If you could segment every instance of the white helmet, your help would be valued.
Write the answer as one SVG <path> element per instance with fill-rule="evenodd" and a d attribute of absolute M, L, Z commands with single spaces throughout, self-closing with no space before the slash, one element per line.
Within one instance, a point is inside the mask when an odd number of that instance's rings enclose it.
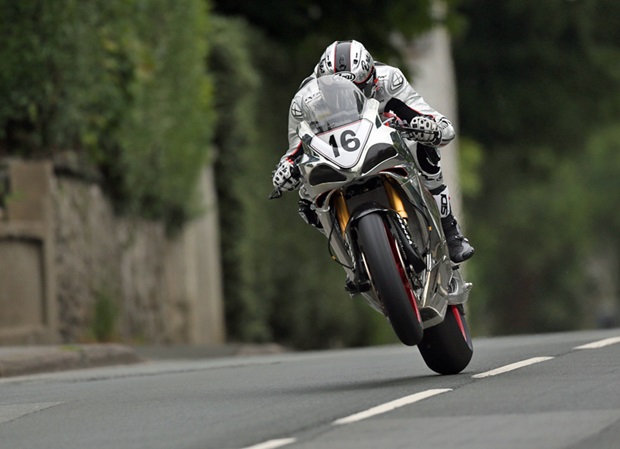
<path fill-rule="evenodd" d="M 370 98 L 374 94 L 377 81 L 374 60 L 370 54 L 360 42 L 353 40 L 347 41 L 336 41 L 329 45 L 321 57 L 319 62 L 316 67 L 316 71 L 315 75 L 318 77 L 325 75 L 334 74 L 341 76 L 354 82 L 364 93 L 366 97 Z"/>

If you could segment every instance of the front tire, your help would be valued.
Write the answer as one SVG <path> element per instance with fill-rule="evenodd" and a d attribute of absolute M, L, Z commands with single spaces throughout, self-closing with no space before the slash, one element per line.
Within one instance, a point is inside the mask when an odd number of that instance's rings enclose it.
<path fill-rule="evenodd" d="M 424 331 L 424 336 L 418 347 L 425 362 L 430 369 L 440 374 L 446 375 L 457 374 L 467 367 L 473 355 L 473 345 L 462 305 L 449 305 L 443 322 Z"/>
<path fill-rule="evenodd" d="M 357 227 L 358 239 L 373 287 L 384 307 L 393 329 L 402 343 L 409 346 L 414 346 L 422 340 L 423 330 L 414 294 L 404 268 L 393 236 L 381 215 L 376 213 L 371 213 L 360 218 Z"/>

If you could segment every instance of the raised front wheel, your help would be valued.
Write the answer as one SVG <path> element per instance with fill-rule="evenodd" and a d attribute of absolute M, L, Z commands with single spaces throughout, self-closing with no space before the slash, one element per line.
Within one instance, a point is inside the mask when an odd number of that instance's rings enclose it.
<path fill-rule="evenodd" d="M 373 213 L 360 218 L 357 228 L 359 242 L 374 290 L 384 306 L 391 325 L 401 342 L 409 346 L 417 345 L 421 340 L 423 333 L 420 316 L 417 306 L 416 299 L 409 280 L 407 276 L 394 238 L 381 214 Z"/>

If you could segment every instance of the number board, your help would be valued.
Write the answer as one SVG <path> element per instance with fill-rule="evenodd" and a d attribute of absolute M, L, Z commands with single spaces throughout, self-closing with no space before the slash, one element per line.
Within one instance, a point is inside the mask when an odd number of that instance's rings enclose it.
<path fill-rule="evenodd" d="M 343 168 L 350 168 L 357 164 L 368 139 L 373 124 L 367 120 L 361 120 L 334 129 L 318 135 L 312 139 L 311 145 L 313 149 L 326 158 Z"/>

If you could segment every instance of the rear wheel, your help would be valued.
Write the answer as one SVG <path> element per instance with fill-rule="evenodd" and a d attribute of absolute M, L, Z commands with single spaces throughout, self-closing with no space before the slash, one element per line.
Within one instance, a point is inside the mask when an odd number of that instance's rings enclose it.
<path fill-rule="evenodd" d="M 414 294 L 404 268 L 394 237 L 387 227 L 382 216 L 375 212 L 360 218 L 357 228 L 359 241 L 369 275 L 376 293 L 384 305 L 386 313 L 397 336 L 405 345 L 412 346 L 418 344 L 422 338 L 423 331 L 421 321 Z"/>
<path fill-rule="evenodd" d="M 418 345 L 419 350 L 425 362 L 430 369 L 440 374 L 457 374 L 467 367 L 473 355 L 473 346 L 463 307 L 462 305 L 449 305 L 443 322 L 425 330 L 422 340 Z"/>

